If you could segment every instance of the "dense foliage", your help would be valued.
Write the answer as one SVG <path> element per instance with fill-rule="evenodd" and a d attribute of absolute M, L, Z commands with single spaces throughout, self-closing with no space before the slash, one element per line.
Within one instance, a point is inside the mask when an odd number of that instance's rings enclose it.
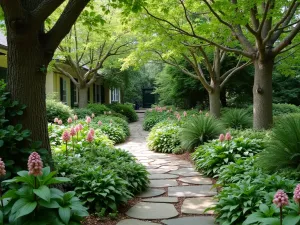
<path fill-rule="evenodd" d="M 208 141 L 217 138 L 220 134 L 220 133 L 224 132 L 224 128 L 222 123 L 221 123 L 213 117 L 208 115 L 205 115 L 201 114 L 203 115 L 198 115 L 194 117 L 190 117 L 182 127 L 180 134 L 180 136 L 181 144 L 184 149 L 191 150 Z"/>
<path fill-rule="evenodd" d="M 118 205 L 125 203 L 135 194 L 140 192 L 147 188 L 149 180 L 147 176 L 148 174 L 145 167 L 135 162 L 135 158 L 131 154 L 113 147 L 114 137 L 105 134 L 106 128 L 102 129 L 104 127 L 108 127 L 109 132 L 113 132 L 116 128 L 125 135 L 125 131 L 120 127 L 126 125 L 128 130 L 127 122 L 119 118 L 104 116 L 94 118 L 90 124 L 83 121 L 76 121 L 83 124 L 83 128 L 67 142 L 61 139 L 61 135 L 66 131 L 70 130 L 70 127 L 60 126 L 55 125 L 50 127 L 52 144 L 55 151 L 54 155 L 54 159 L 56 163 L 56 167 L 61 175 L 68 177 L 72 180 L 72 184 L 63 188 L 74 190 L 91 211 L 101 213 L 117 212 Z M 94 134 L 91 141 L 88 137 L 92 130 Z M 121 135 L 114 133 L 118 139 Z M 101 124 L 98 124 L 98 119 L 101 120 Z"/>
<path fill-rule="evenodd" d="M 222 113 L 222 118 L 221 118 L 224 124 L 227 128 L 240 129 L 250 128 L 252 125 L 252 119 L 248 111 L 244 109 L 240 109 L 234 108 L 232 109 L 226 109 L 224 113 Z"/>
<path fill-rule="evenodd" d="M 138 117 L 132 105 L 131 104 L 127 104 L 113 103 L 114 104 L 107 105 L 110 109 L 117 113 L 124 115 L 128 120 L 130 122 L 134 122 L 138 120 Z"/>
<path fill-rule="evenodd" d="M 46 102 L 47 112 L 47 116 L 48 122 L 53 122 L 55 118 L 59 118 L 65 121 L 70 117 L 71 117 L 73 113 L 72 109 L 68 106 L 57 100 L 51 99 L 47 99 Z"/>
<path fill-rule="evenodd" d="M 180 144 L 179 134 L 180 130 L 180 125 L 175 121 L 171 121 L 167 120 L 157 124 L 152 128 L 147 140 L 149 149 L 154 151 L 166 153 L 175 153 L 180 152 L 181 147 Z"/>

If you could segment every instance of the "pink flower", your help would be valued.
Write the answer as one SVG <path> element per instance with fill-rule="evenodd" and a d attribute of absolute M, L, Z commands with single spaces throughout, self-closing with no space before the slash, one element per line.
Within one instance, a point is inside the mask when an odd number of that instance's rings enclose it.
<path fill-rule="evenodd" d="M 187 112 L 185 110 L 183 113 L 184 118 L 185 117 L 187 116 Z"/>
<path fill-rule="evenodd" d="M 87 135 L 86 141 L 87 140 L 88 142 L 92 142 L 94 139 L 94 137 L 90 131 Z"/>
<path fill-rule="evenodd" d="M 86 123 L 89 123 L 87 124 L 91 123 L 91 117 L 87 116 L 86 119 Z"/>
<path fill-rule="evenodd" d="M 226 139 L 225 138 L 224 134 L 220 134 L 219 139 L 220 142 L 222 142 Z"/>
<path fill-rule="evenodd" d="M 274 196 L 273 202 L 277 207 L 281 207 L 285 206 L 289 204 L 288 199 L 288 197 L 286 193 L 282 190 L 278 190 Z"/>
<path fill-rule="evenodd" d="M 58 123 L 60 125 L 62 125 L 62 120 L 58 120 L 57 124 Z"/>
<path fill-rule="evenodd" d="M 177 114 L 177 118 L 179 122 L 181 118 L 180 114 Z"/>
<path fill-rule="evenodd" d="M 202 114 L 202 110 L 200 110 L 199 113 Z"/>
<path fill-rule="evenodd" d="M 59 119 L 57 117 L 54 119 L 54 123 L 58 123 Z"/>
<path fill-rule="evenodd" d="M 78 126 L 79 131 L 81 131 L 83 129 L 83 125 L 81 124 L 76 125 Z"/>
<path fill-rule="evenodd" d="M 209 115 L 208 111 L 205 115 L 207 118 Z"/>
<path fill-rule="evenodd" d="M 67 121 L 69 124 L 73 122 L 71 117 L 69 117 Z"/>
<path fill-rule="evenodd" d="M 75 121 L 78 120 L 78 116 L 76 115 L 74 115 L 74 119 Z"/>
<path fill-rule="evenodd" d="M 91 116 L 93 119 L 95 116 L 95 114 L 93 112 Z"/>
<path fill-rule="evenodd" d="M 75 128 L 77 127 L 74 128 L 73 126 L 70 131 L 70 135 L 73 136 L 75 136 L 77 132 Z"/>
<path fill-rule="evenodd" d="M 230 141 L 232 138 L 229 132 L 227 132 L 225 136 L 225 140 L 228 141 Z"/>
<path fill-rule="evenodd" d="M 69 132 L 66 130 L 65 130 L 62 135 L 62 140 L 66 142 L 68 142 L 69 141 L 71 137 Z"/>
<path fill-rule="evenodd" d="M 75 129 L 75 130 L 77 134 L 80 130 L 79 126 L 77 124 L 74 129 Z"/>
<path fill-rule="evenodd" d="M 0 176 L 5 176 L 6 174 L 5 165 L 1 158 L 0 159 Z"/>
<path fill-rule="evenodd" d="M 90 133 L 94 136 L 95 132 L 95 131 L 92 127 L 89 132 Z"/>
<path fill-rule="evenodd" d="M 293 198 L 295 202 L 299 204 L 300 202 L 300 184 L 298 184 L 295 189 L 294 191 L 294 195 Z"/>
<path fill-rule="evenodd" d="M 100 121 L 98 121 L 98 125 L 101 126 L 102 124 L 102 122 Z"/>
<path fill-rule="evenodd" d="M 29 157 L 28 162 L 28 167 L 29 175 L 33 175 L 36 176 L 44 174 L 42 173 L 43 163 L 40 156 L 37 152 L 33 152 Z"/>

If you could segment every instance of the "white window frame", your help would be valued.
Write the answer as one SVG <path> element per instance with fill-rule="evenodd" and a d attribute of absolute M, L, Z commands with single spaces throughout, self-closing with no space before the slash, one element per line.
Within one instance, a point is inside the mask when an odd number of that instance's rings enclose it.
<path fill-rule="evenodd" d="M 113 88 L 111 89 L 110 90 L 110 103 L 116 102 L 120 103 L 120 89 L 118 88 Z"/>

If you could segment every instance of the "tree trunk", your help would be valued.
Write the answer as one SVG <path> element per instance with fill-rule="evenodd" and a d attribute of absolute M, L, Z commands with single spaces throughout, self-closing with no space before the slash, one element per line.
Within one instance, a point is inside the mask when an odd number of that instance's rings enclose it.
<path fill-rule="evenodd" d="M 271 127 L 273 122 L 272 111 L 272 73 L 274 64 L 274 60 L 269 57 L 268 61 L 263 61 L 257 60 L 254 62 L 255 70 L 254 80 L 253 93 L 253 129 L 267 129 Z"/>
<path fill-rule="evenodd" d="M 86 87 L 81 87 L 79 90 L 79 108 L 83 108 L 87 107 L 88 103 L 88 88 Z"/>
<path fill-rule="evenodd" d="M 209 98 L 210 110 L 210 114 L 215 117 L 218 118 L 219 118 L 221 113 L 220 112 L 221 108 L 220 93 L 220 87 L 215 86 L 211 92 L 209 92 Z"/>
<path fill-rule="evenodd" d="M 47 68 L 49 61 L 49 57 L 46 61 L 47 56 L 44 53 L 43 49 L 40 45 L 38 39 L 38 34 L 32 32 L 29 34 L 18 35 L 15 33 L 12 34 L 8 28 L 8 88 L 11 94 L 12 99 L 26 105 L 26 108 L 23 115 L 18 122 L 22 124 L 24 129 L 30 130 L 32 134 L 30 138 L 34 141 L 42 141 L 42 147 L 48 150 L 49 154 L 48 162 L 51 166 L 51 152 L 48 131 L 48 126 L 46 112 L 46 105 L 45 101 L 46 97 L 45 90 Z"/>

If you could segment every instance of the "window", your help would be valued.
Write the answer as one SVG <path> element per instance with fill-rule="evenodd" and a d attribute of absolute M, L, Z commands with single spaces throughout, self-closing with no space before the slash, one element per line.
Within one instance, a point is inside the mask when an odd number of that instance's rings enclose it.
<path fill-rule="evenodd" d="M 94 84 L 94 102 L 97 103 L 101 103 L 101 86 L 96 84 Z"/>
<path fill-rule="evenodd" d="M 115 88 L 111 89 L 111 102 L 120 102 L 120 92 L 119 88 Z"/>
<path fill-rule="evenodd" d="M 77 107 L 78 103 L 78 99 L 79 95 L 78 92 L 78 88 L 75 86 L 73 90 L 74 100 L 74 105 L 76 105 Z"/>
<path fill-rule="evenodd" d="M 61 92 L 60 94 L 61 100 L 63 103 L 67 103 L 67 81 L 61 78 L 60 79 L 60 86 L 61 86 L 60 88 Z"/>

